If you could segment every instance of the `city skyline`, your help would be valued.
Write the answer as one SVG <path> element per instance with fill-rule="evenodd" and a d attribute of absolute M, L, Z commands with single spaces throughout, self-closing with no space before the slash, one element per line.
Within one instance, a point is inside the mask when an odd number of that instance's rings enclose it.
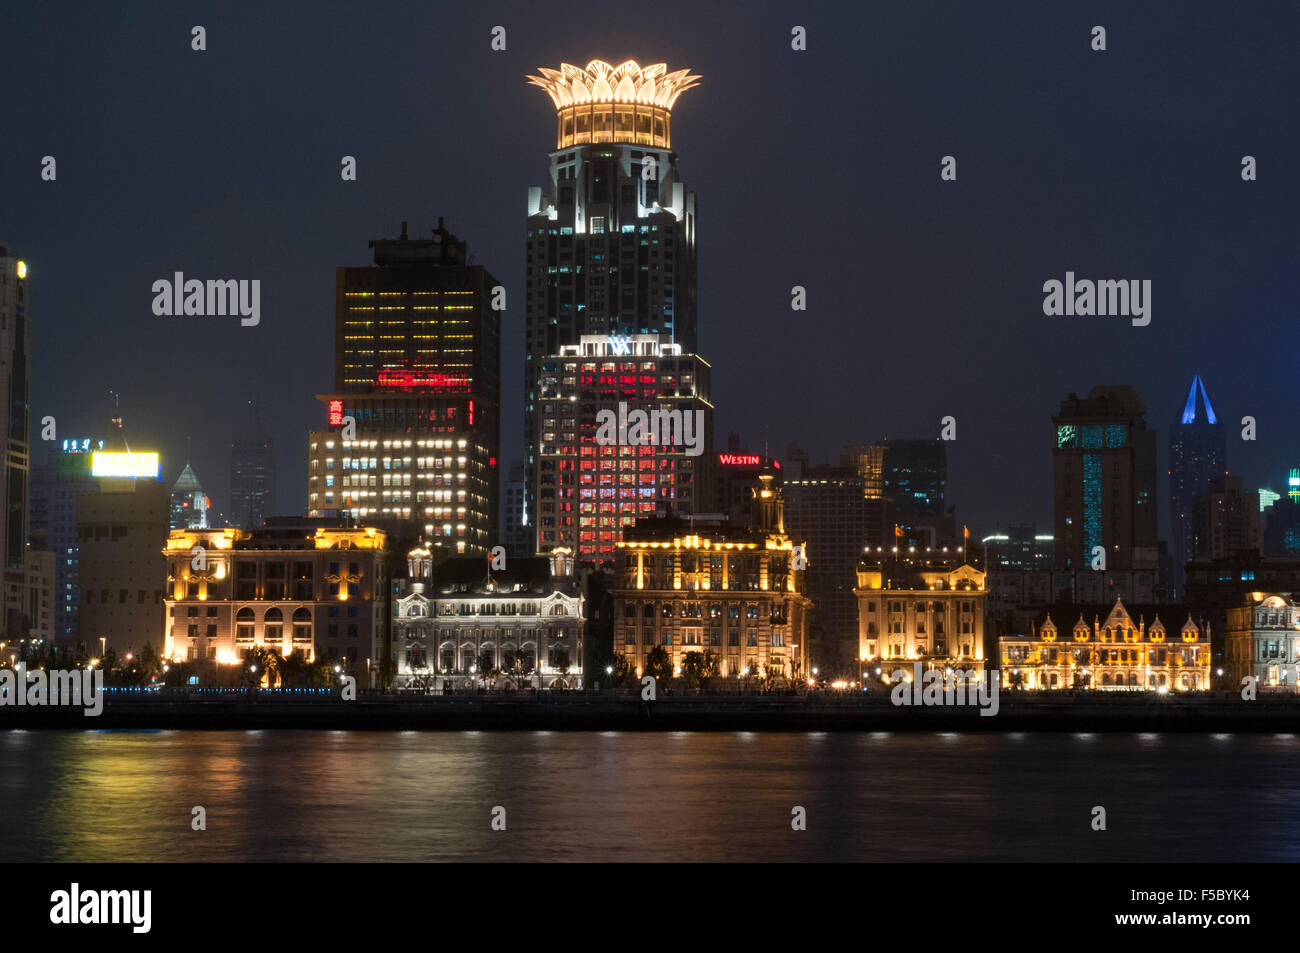
<path fill-rule="evenodd" d="M 1036 11 L 968 49 L 970 12 L 956 12 L 943 30 L 883 20 L 869 27 L 894 42 L 864 67 L 842 49 L 790 53 L 781 7 L 761 5 L 721 43 L 683 38 L 668 26 L 636 24 L 634 49 L 612 49 L 608 37 L 632 26 L 629 14 L 537 44 L 532 13 L 511 14 L 508 50 L 491 60 L 449 40 L 484 28 L 454 10 L 437 22 L 441 70 L 472 62 L 473 96 L 428 83 L 328 78 L 328 56 L 283 72 L 269 50 L 288 35 L 231 15 L 205 54 L 134 47 L 132 36 L 175 28 L 142 18 L 112 56 L 142 63 L 192 56 L 222 57 L 222 33 L 252 44 L 247 73 L 217 85 L 200 61 L 191 95 L 215 108 L 247 82 L 273 90 L 268 103 L 247 120 L 265 146 L 255 153 L 178 115 L 172 150 L 139 151 L 151 108 L 120 112 L 104 127 L 88 73 L 103 66 L 92 47 L 85 64 L 70 63 L 59 95 L 27 119 L 33 159 L 20 149 L 0 156 L 0 174 L 18 183 L 3 237 L 30 264 L 33 314 L 32 415 L 57 417 L 60 437 L 94 435 L 116 389 L 128 430 L 163 452 L 165 481 L 175 480 L 192 437 L 191 464 L 220 510 L 227 497 L 228 446 L 245 406 L 228 391 L 259 387 L 280 461 L 276 490 L 281 512 L 299 512 L 306 475 L 297 465 L 308 432 L 322 423 L 314 395 L 328 390 L 331 268 L 362 263 L 356 236 L 396 235 L 403 218 L 420 232 L 442 216 L 512 296 L 503 319 L 503 465 L 523 455 L 519 422 L 524 298 L 520 210 L 556 128 L 525 79 L 541 65 L 602 59 L 688 64 L 703 77 L 674 114 L 684 176 L 705 200 L 701 213 L 700 352 L 713 363 L 718 442 L 732 430 L 777 456 L 795 439 L 832 464 L 845 444 L 938 434 L 943 416 L 957 417 L 957 440 L 949 444 L 950 499 L 980 531 L 1021 520 L 1049 524 L 1051 488 L 1041 435 L 1060 396 L 1104 383 L 1134 383 L 1159 438 L 1160 500 L 1166 499 L 1167 432 L 1192 373 L 1207 379 L 1228 429 L 1232 467 L 1249 488 L 1279 486 L 1292 463 L 1286 436 L 1295 416 L 1284 346 L 1258 349 L 1253 342 L 1291 333 L 1282 306 L 1297 290 L 1284 256 L 1297 224 L 1278 215 L 1296 189 L 1267 157 L 1292 152 L 1296 131 L 1271 117 L 1284 109 L 1281 50 L 1253 46 L 1246 70 L 1243 40 L 1222 32 L 1214 84 L 1186 74 L 1188 50 L 1168 35 L 1184 27 L 1128 12 L 1110 30 L 1153 45 L 1141 66 L 1128 57 L 1067 51 L 1053 13 Z M 1154 281 L 1153 323 L 1144 329 L 1110 319 L 1045 317 L 1041 284 L 1071 269 L 1081 274 L 1135 274 Z M 262 323 L 152 315 L 150 281 L 177 272 L 263 281 Z M 1068 81 L 1083 117 L 1109 116 L 1115 103 L 1148 110 L 1167 93 L 1168 109 L 1110 119 L 1126 148 L 1118 155 L 1104 136 L 1077 140 L 1069 118 L 1045 115 L 1023 129 L 1003 117 L 1032 114 L 1033 73 L 1061 54 L 1082 59 Z M 410 121 L 410 143 L 394 149 L 389 125 L 341 117 L 379 81 Z M 174 96 L 129 70 L 113 94 L 169 110 Z M 398 13 L 382 34 L 414 51 L 435 21 Z M 991 73 L 998 102 L 961 88 L 962 69 L 991 69 L 1015 52 L 1016 70 Z M 811 36 L 840 22 L 866 36 L 868 14 L 830 8 L 808 18 Z M 847 200 L 831 207 L 813 199 L 815 181 L 854 172 Z M 925 329 L 925 362 L 941 369 L 921 392 L 912 387 L 916 330 Z M 1246 98 L 1255 106 L 1220 128 L 1216 104 Z M 38 9 L 18 25 L 18 36 L 38 36 L 53 26 Z M 320 19 L 292 43 L 339 44 Z M 1003 481 L 999 462 L 1008 456 L 1042 477 Z M 34 43 L 19 47 L 0 70 L 30 70 Z M 1260 157 L 1260 180 L 1242 182 L 1238 162 L 1247 153 Z M 36 160 L 48 152 L 59 160 L 57 180 L 42 183 Z M 178 221 L 161 223 L 142 200 L 146 188 Z M 849 128 L 824 122 L 846 110 L 875 118 Z M 1216 151 L 1177 148 L 1191 134 L 1224 144 Z M 807 288 L 809 311 L 790 311 L 791 286 Z M 69 28 L 93 34 L 100 15 L 86 10 Z M 339 181 L 341 156 L 357 157 L 357 181 Z M 939 159 L 957 157 L 958 180 L 940 182 Z M 770 386 L 776 366 L 795 368 L 794 386 Z M 1256 417 L 1259 440 L 1241 441 L 1239 419 Z M 378 57 L 375 41 L 362 34 L 359 57 Z M 1140 106 L 1123 97 L 1135 84 L 1149 90 Z M 302 104 L 300 118 L 281 123 L 289 101 Z M 300 95 L 314 81 L 330 103 Z M 63 386 L 65 368 L 78 367 L 78 387 Z M 193 192 L 194 180 L 219 181 L 220 189 Z M 694 10 L 704 38 L 713 13 Z M 197 374 L 190 361 L 201 357 L 215 370 Z M 788 175 L 815 160 L 815 175 Z M 988 380 L 974 400 L 969 379 Z M 130 250 L 105 257 L 94 245 Z"/>

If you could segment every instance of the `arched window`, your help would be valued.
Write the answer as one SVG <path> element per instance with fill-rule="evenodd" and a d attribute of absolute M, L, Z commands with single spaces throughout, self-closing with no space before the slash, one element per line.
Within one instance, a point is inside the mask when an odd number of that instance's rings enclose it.
<path fill-rule="evenodd" d="M 246 607 L 239 610 L 236 617 L 236 621 L 240 623 L 253 623 L 255 620 L 255 614 L 251 608 Z"/>
<path fill-rule="evenodd" d="M 265 622 L 283 622 L 283 612 L 277 607 L 271 607 L 266 612 L 264 618 Z"/>
<path fill-rule="evenodd" d="M 311 612 L 304 607 L 300 607 L 293 613 L 293 620 L 295 623 L 302 622 L 310 623 L 311 619 Z"/>
<path fill-rule="evenodd" d="M 567 610 L 562 604 L 556 604 L 551 611 L 552 616 L 562 616 L 567 615 Z"/>

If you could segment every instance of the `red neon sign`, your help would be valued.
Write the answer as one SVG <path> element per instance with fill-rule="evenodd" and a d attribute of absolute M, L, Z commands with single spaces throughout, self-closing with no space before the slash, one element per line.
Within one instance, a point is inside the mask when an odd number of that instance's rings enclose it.
<path fill-rule="evenodd" d="M 330 400 L 328 404 L 329 426 L 338 426 L 342 425 L 343 419 L 343 400 Z"/>
<path fill-rule="evenodd" d="M 384 368 L 379 370 L 377 383 L 380 387 L 411 391 L 415 390 L 460 393 L 469 393 L 471 385 L 470 378 L 447 375 L 442 373 L 421 373 L 407 369 Z"/>
<path fill-rule="evenodd" d="M 719 463 L 723 465 L 734 466 L 758 466 L 761 458 L 757 455 L 748 455 L 728 454 L 724 453 L 718 455 Z"/>

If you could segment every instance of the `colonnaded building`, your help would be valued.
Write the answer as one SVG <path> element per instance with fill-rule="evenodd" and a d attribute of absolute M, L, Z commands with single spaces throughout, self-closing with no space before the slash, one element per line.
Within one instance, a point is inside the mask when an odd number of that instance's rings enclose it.
<path fill-rule="evenodd" d="M 900 547 L 864 552 L 856 572 L 859 627 L 859 659 L 864 662 L 875 660 L 923 660 L 936 666 L 955 666 L 967 670 L 984 670 L 984 638 L 985 572 L 969 563 L 963 549 L 946 547 L 922 549 L 912 546 L 904 550 Z"/>
<path fill-rule="evenodd" d="M 583 681 L 584 600 L 569 550 L 557 550 L 548 557 L 507 557 L 504 567 L 494 570 L 492 557 L 451 557 L 434 567 L 430 550 L 419 546 L 408 554 L 408 580 L 394 601 L 393 647 L 396 658 L 395 689 L 437 692 L 484 685 L 501 688 L 582 688 Z"/>
<path fill-rule="evenodd" d="M 1295 692 L 1300 691 L 1300 604 L 1293 593 L 1276 593 L 1254 592 L 1249 594 L 1246 604 L 1227 610 L 1226 660 L 1234 686 L 1241 686 L 1243 677 L 1252 676 L 1257 678 L 1257 688 L 1266 690 Z"/>
<path fill-rule="evenodd" d="M 167 575 L 164 657 L 174 661 L 208 662 L 219 665 L 239 664 L 249 649 L 260 645 L 286 656 L 300 649 L 309 661 L 322 658 L 337 662 L 363 685 L 376 686 L 387 635 L 388 593 L 384 532 L 371 527 L 345 528 L 315 520 L 272 518 L 259 530 L 220 529 L 171 531 L 164 552 Z"/>
<path fill-rule="evenodd" d="M 1046 611 L 1029 636 L 1019 635 L 1001 638 L 1000 646 L 1003 685 L 1039 690 L 1090 689 L 1096 690 L 1175 691 L 1210 690 L 1211 686 L 1210 624 L 1196 621 L 1189 615 L 1179 630 L 1167 630 L 1159 614 L 1186 613 L 1180 606 L 1126 606 L 1118 597 L 1103 619 L 1104 606 L 1057 605 Z M 1063 630 L 1052 617 L 1063 620 L 1078 616 L 1071 627 Z"/>
<path fill-rule="evenodd" d="M 617 545 L 613 595 L 616 654 L 620 652 L 639 677 L 652 649 L 663 646 L 676 668 L 688 652 L 703 652 L 717 659 L 719 676 L 762 675 L 790 680 L 806 677 L 808 670 L 808 627 L 812 603 L 805 593 L 808 556 L 784 532 L 780 490 L 770 472 L 761 474 L 755 493 L 754 517 L 750 525 L 719 519 L 690 519 L 672 516 L 638 520 Z"/>

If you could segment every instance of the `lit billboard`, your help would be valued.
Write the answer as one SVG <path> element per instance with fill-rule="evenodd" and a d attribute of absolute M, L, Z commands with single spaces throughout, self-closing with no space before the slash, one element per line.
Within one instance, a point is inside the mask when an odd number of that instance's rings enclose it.
<path fill-rule="evenodd" d="M 116 452 L 94 451 L 92 455 L 92 476 L 97 477 L 132 478 L 143 478 L 158 479 L 160 475 L 159 453 L 153 452 L 146 453 L 134 452 Z"/>

